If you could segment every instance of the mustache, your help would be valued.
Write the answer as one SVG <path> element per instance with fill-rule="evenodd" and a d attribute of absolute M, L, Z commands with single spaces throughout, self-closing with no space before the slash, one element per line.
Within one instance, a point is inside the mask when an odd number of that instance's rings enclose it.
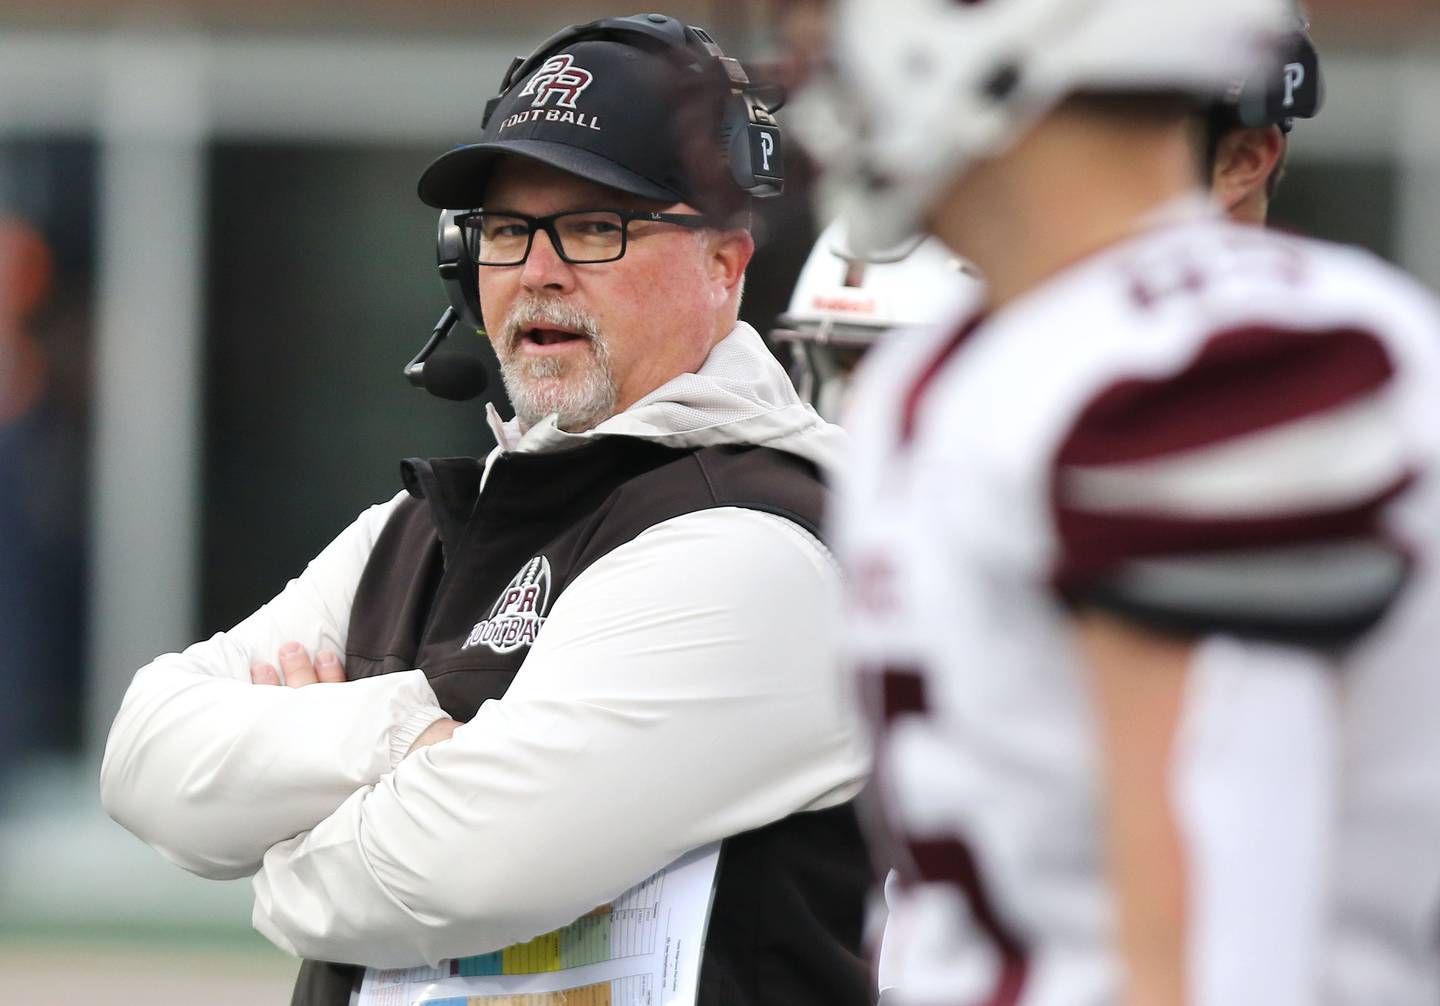
<path fill-rule="evenodd" d="M 503 344 L 512 351 L 517 347 L 521 333 L 532 328 L 551 327 L 580 333 L 593 342 L 601 342 L 598 323 L 591 315 L 575 305 L 560 299 L 532 294 L 525 294 L 512 305 L 501 326 L 501 339 Z"/>

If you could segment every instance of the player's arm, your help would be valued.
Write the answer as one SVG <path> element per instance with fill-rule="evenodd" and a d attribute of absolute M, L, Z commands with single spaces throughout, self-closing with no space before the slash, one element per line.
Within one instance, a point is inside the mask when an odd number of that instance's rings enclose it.
<path fill-rule="evenodd" d="M 1331 825 L 1339 655 L 1378 622 L 1404 587 L 1409 562 L 1383 526 L 1387 508 L 1407 486 L 1407 451 L 1388 357 L 1375 339 L 1356 331 L 1290 333 L 1252 329 L 1219 335 L 1173 373 L 1120 382 L 1088 404 L 1058 454 L 1054 491 L 1060 558 L 1056 584 L 1074 611 L 1076 644 L 1089 667 L 1104 781 L 1105 838 L 1130 1005 L 1300 1004 L 1309 1002 L 1327 896 L 1325 860 Z"/>
<path fill-rule="evenodd" d="M 694 847 L 774 821 L 795 811 L 833 806 L 854 795 L 868 768 L 861 731 L 849 707 L 832 647 L 839 586 L 835 564 L 815 540 L 780 517 L 722 508 L 666 521 L 596 562 L 560 595 L 534 647 L 504 698 L 487 703 L 448 740 L 418 750 L 376 785 L 359 791 L 312 831 L 272 848 L 255 880 L 255 926 L 276 945 L 301 956 L 379 966 L 407 966 L 496 949 L 568 923 Z"/>
<path fill-rule="evenodd" d="M 1332 820 L 1338 679 L 1326 655 L 1306 648 L 1215 637 L 1196 642 L 1171 637 L 1102 613 L 1088 613 L 1076 621 L 1077 637 L 1089 665 L 1105 783 L 1104 824 L 1120 946 L 1127 971 L 1127 1006 L 1312 1003 L 1312 981 L 1327 903 L 1326 866 Z"/>
<path fill-rule="evenodd" d="M 1171 800 L 1170 770 L 1192 646 L 1186 641 L 1157 635 L 1100 613 L 1078 617 L 1075 631 L 1090 671 L 1106 798 L 1103 819 L 1116 912 L 1118 942 L 1127 967 L 1127 1006 L 1182 1006 L 1185 1002 L 1186 877 L 1184 852 Z"/>
<path fill-rule="evenodd" d="M 354 590 L 375 539 L 394 503 L 372 507 L 333 542 L 275 598 L 231 630 L 177 653 L 161 656 L 136 674 L 112 726 L 101 770 L 102 802 L 112 817 L 182 867 L 208 877 L 231 878 L 254 873 L 266 848 L 315 825 L 359 787 L 375 781 L 401 758 L 415 737 L 441 713 L 421 671 L 347 683 L 285 688 L 252 684 L 252 665 L 276 659 L 283 644 L 296 640 L 310 652 L 342 652 Z"/>

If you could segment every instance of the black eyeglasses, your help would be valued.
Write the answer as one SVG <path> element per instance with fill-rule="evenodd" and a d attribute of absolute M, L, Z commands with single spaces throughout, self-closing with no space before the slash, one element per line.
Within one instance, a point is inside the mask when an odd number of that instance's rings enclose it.
<path fill-rule="evenodd" d="M 544 230 L 560 258 L 571 264 L 589 264 L 615 261 L 623 257 L 627 249 L 629 225 L 633 221 L 672 224 L 694 229 L 701 229 L 712 225 L 704 215 L 625 210 L 596 209 L 571 211 L 540 217 L 511 213 L 475 211 L 455 217 L 471 261 L 480 266 L 510 266 L 522 264 L 528 259 L 536 230 Z"/>

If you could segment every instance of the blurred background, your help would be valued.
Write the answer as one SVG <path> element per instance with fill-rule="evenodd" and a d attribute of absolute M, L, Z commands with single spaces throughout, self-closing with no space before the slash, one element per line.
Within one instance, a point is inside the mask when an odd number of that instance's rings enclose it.
<path fill-rule="evenodd" d="M 249 932 L 249 884 L 201 882 L 171 867 L 101 814 L 95 780 L 106 729 L 132 672 L 152 657 L 227 627 L 265 601 L 363 507 L 399 489 L 397 462 L 407 455 L 481 454 L 491 446 L 480 403 L 446 403 L 409 388 L 399 374 L 446 304 L 434 271 L 434 214 L 414 197 L 414 180 L 435 155 L 478 134 L 479 113 L 510 60 L 562 25 L 631 9 L 551 0 L 350 0 L 0 0 L 0 977 L 7 1001 L 33 1006 L 90 1002 L 285 1003 L 295 965 Z M 1298 124 L 1275 218 L 1284 226 L 1366 246 L 1440 288 L 1440 13 L 1432 0 L 1313 0 L 1314 29 L 1328 80 L 1328 103 L 1318 120 Z M 791 193 L 766 206 L 745 316 L 763 332 L 782 308 L 814 234 L 807 170 L 793 167 Z M 774 61 L 781 55 L 778 3 L 688 0 L 666 11 L 709 27 L 732 55 Z"/>

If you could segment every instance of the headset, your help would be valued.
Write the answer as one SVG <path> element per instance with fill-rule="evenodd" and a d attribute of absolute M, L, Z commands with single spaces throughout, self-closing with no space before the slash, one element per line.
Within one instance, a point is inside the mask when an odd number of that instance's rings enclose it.
<path fill-rule="evenodd" d="M 437 266 L 449 303 L 421 350 L 404 368 L 403 374 L 411 384 L 448 400 L 465 401 L 479 396 L 488 384 L 489 375 L 479 358 L 466 353 L 437 351 L 456 325 L 461 324 L 472 331 L 483 334 L 483 325 L 479 309 L 478 280 L 476 269 L 466 253 L 463 237 L 454 219 L 462 211 L 445 210 L 440 213 L 437 238 Z"/>
<path fill-rule="evenodd" d="M 1307 31 L 1302 29 L 1288 39 L 1278 66 L 1256 72 L 1235 87 L 1220 115 L 1222 123 L 1244 127 L 1279 126 L 1288 133 L 1295 118 L 1313 118 L 1320 110 L 1324 97 L 1324 85 L 1318 52 Z"/>
<path fill-rule="evenodd" d="M 742 193 L 754 199 L 780 196 L 784 186 L 784 162 L 781 131 L 774 114 L 784 104 L 784 91 L 774 86 L 753 83 L 738 60 L 728 56 L 704 29 L 658 13 L 604 18 L 562 29 L 540 44 L 528 57 L 515 57 L 502 78 L 498 93 L 486 102 L 480 126 L 485 129 L 503 98 L 556 50 L 580 40 L 607 40 L 667 53 L 698 90 L 723 80 L 726 90 L 718 140 L 721 169 Z M 450 304 L 421 350 L 403 370 L 410 383 L 444 397 L 460 400 L 480 395 L 488 378 L 478 360 L 466 354 L 435 352 L 458 323 L 483 334 L 476 265 L 471 261 L 455 217 L 467 210 L 442 209 L 437 229 L 437 267 Z"/>

